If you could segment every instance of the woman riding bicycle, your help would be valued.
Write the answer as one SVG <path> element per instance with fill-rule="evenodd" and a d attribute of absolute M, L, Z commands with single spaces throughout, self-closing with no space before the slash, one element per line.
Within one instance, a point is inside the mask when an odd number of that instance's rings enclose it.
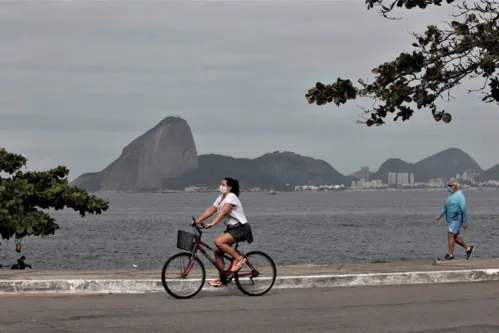
<path fill-rule="evenodd" d="M 221 193 L 212 205 L 194 222 L 201 223 L 208 218 L 217 212 L 219 212 L 211 223 L 205 224 L 205 228 L 211 228 L 223 219 L 226 226 L 224 233 L 216 238 L 215 243 L 216 247 L 215 254 L 216 265 L 219 272 L 220 277 L 208 283 L 214 287 L 227 287 L 224 259 L 224 253 L 231 255 L 234 259 L 232 267 L 230 269 L 231 272 L 236 272 L 247 262 L 246 258 L 242 256 L 231 247 L 234 243 L 245 241 L 252 244 L 253 238 L 251 228 L 244 213 L 242 205 L 239 199 L 239 182 L 231 178 L 224 178 L 221 183 L 219 190 Z"/>

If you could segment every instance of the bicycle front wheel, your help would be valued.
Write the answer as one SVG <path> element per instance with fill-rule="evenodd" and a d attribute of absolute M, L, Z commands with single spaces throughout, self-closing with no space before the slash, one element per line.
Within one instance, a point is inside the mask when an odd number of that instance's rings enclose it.
<path fill-rule="evenodd" d="M 183 252 L 174 255 L 167 260 L 162 270 L 162 283 L 167 293 L 171 296 L 178 299 L 185 299 L 193 297 L 200 292 L 204 285 L 206 274 L 204 265 L 198 257 L 194 259 L 190 253 Z"/>
<path fill-rule="evenodd" d="M 265 253 L 260 251 L 252 251 L 245 254 L 248 260 L 246 265 L 245 265 L 239 270 L 235 276 L 235 281 L 238 288 L 245 294 L 249 296 L 261 296 L 270 291 L 274 284 L 277 276 L 276 267 L 271 257 Z"/>

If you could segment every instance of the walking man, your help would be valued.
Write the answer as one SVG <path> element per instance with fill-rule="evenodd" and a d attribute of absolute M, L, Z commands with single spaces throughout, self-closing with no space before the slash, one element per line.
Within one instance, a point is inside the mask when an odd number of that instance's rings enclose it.
<path fill-rule="evenodd" d="M 448 183 L 447 188 L 449 195 L 445 204 L 439 215 L 436 218 L 437 223 L 443 215 L 446 215 L 448 230 L 448 253 L 442 260 L 454 260 L 454 255 L 453 255 L 455 244 L 456 243 L 463 247 L 466 251 L 466 259 L 470 259 L 474 250 L 474 246 L 468 246 L 459 235 L 460 234 L 461 226 L 465 229 L 468 229 L 466 201 L 463 192 L 459 189 L 459 185 L 455 179 L 451 179 Z"/>

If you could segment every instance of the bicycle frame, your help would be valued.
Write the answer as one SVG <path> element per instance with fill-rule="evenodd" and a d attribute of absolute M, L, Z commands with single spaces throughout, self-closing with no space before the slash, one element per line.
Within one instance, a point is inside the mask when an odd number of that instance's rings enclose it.
<path fill-rule="evenodd" d="M 207 244 L 201 240 L 202 232 L 198 226 L 192 226 L 197 231 L 196 236 L 195 245 L 191 253 L 191 258 L 189 263 L 185 270 L 184 274 L 184 278 L 188 275 L 193 266 L 195 259 L 199 257 L 198 254 L 199 250 L 209 262 L 216 268 L 216 264 L 215 260 L 211 257 L 205 249 L 207 249 L 214 253 L 214 250 Z M 255 277 L 259 275 L 259 273 L 247 260 L 247 264 L 251 269 L 250 273 L 241 274 L 237 273 L 239 277 Z M 230 270 L 225 272 L 228 281 L 232 280 L 233 274 Z M 228 260 L 231 264 L 229 267 L 231 266 L 234 259 L 230 256 L 224 253 L 224 259 Z M 244 253 L 238 250 L 238 242 L 233 249 L 240 254 L 244 256 Z"/>

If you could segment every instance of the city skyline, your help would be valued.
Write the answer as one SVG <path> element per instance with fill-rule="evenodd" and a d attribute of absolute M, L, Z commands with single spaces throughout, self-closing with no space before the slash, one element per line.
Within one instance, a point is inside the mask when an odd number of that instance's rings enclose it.
<path fill-rule="evenodd" d="M 370 169 L 363 165 L 360 172 L 361 177 L 357 180 L 351 181 L 350 188 L 371 188 L 389 186 L 403 186 L 428 185 L 443 185 L 448 179 L 443 177 L 431 178 L 425 181 L 415 182 L 415 173 L 407 172 L 388 172 L 387 177 L 387 183 L 380 179 L 370 179 L 371 175 Z M 459 181 L 460 180 L 468 182 L 475 183 L 474 176 L 480 174 L 473 169 L 469 169 L 461 173 L 457 173 L 455 176 L 447 178 L 454 178 Z M 489 180 L 484 183 L 487 184 L 496 184 L 497 180 Z"/>

